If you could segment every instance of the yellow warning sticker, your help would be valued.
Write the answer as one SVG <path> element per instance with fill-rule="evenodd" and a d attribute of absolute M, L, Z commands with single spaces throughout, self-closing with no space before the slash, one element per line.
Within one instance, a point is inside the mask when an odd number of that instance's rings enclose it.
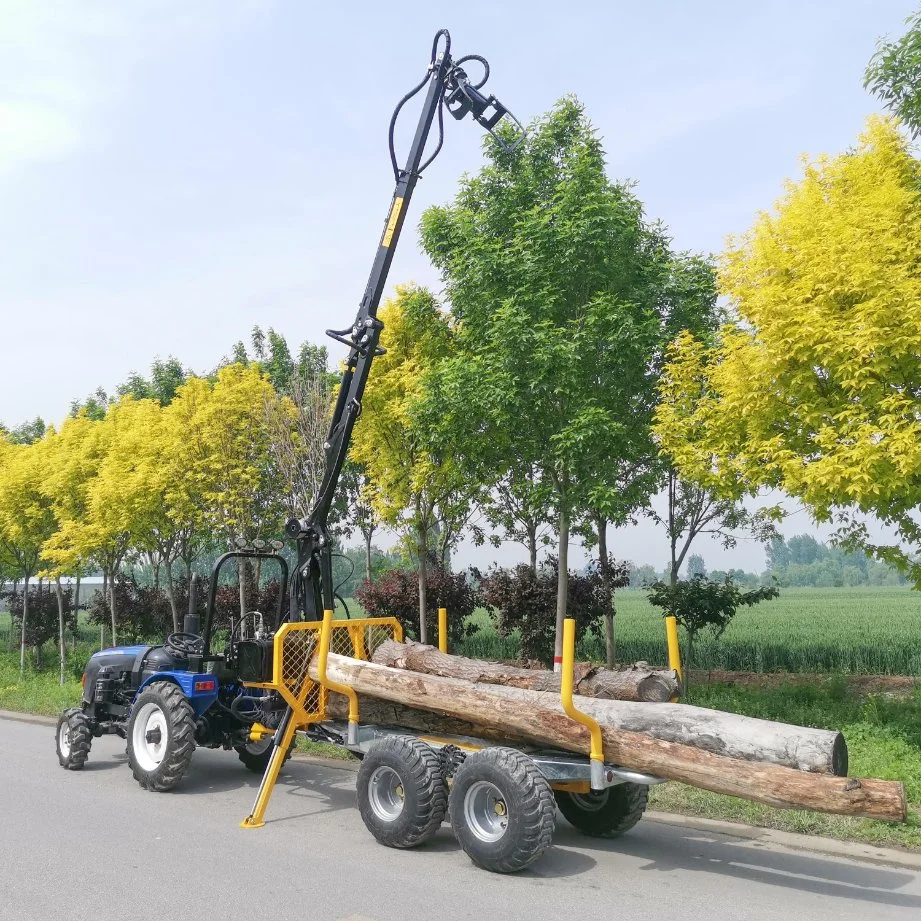
<path fill-rule="evenodd" d="M 389 247 L 397 225 L 398 219 L 402 209 L 403 201 L 403 197 L 397 197 L 394 201 L 382 241 L 382 247 Z"/>

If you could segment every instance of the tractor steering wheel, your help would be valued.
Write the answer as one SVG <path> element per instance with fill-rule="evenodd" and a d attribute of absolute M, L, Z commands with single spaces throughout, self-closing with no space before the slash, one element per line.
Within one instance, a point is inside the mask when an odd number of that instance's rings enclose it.
<path fill-rule="evenodd" d="M 202 637 L 196 634 L 183 632 L 171 633 L 166 639 L 165 645 L 174 651 L 184 656 L 195 655 L 200 655 L 203 651 L 204 642 Z"/>

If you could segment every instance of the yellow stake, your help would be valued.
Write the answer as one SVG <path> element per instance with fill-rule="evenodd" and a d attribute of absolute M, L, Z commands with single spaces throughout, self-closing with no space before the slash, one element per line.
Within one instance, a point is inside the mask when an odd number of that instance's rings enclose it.
<path fill-rule="evenodd" d="M 441 606 L 438 610 L 438 642 L 439 650 L 443 653 L 448 653 L 448 630 L 447 609 Z"/>
<path fill-rule="evenodd" d="M 593 718 L 577 710 L 573 702 L 574 654 L 575 642 L 575 620 L 567 617 L 564 621 L 563 644 L 563 656 L 561 680 L 561 703 L 566 714 L 589 729 L 591 737 L 590 756 L 592 763 L 592 788 L 601 787 L 601 767 L 603 763 L 603 748 L 601 728 Z"/>
<path fill-rule="evenodd" d="M 332 629 L 333 610 L 325 610 L 321 629 L 318 656 L 318 683 L 323 687 L 347 696 L 349 700 L 349 713 L 350 733 L 354 734 L 358 721 L 358 699 L 357 694 L 352 687 L 331 681 L 327 677 L 327 665 Z"/>
<path fill-rule="evenodd" d="M 280 744 L 274 748 L 273 753 L 259 789 L 252 813 L 241 824 L 241 828 L 255 828 L 262 827 L 265 823 L 263 819 L 268 803 L 287 753 L 291 745 L 297 728 L 295 721 L 291 718 Z"/>
<path fill-rule="evenodd" d="M 669 667 L 677 672 L 679 683 L 683 680 L 682 675 L 679 640 L 678 639 L 677 619 L 674 616 L 670 615 L 665 617 L 668 651 L 668 657 Z"/>

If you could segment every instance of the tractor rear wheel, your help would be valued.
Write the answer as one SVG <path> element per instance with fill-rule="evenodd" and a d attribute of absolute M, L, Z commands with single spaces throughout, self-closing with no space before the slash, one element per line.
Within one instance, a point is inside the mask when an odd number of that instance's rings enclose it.
<path fill-rule="evenodd" d="M 251 741 L 241 745 L 233 746 L 240 760 L 248 770 L 260 774 L 264 774 L 274 751 L 274 739 L 269 736 L 256 742 Z M 283 764 L 289 760 L 294 750 L 293 741 L 285 756 Z"/>
<path fill-rule="evenodd" d="M 157 792 L 166 792 L 176 787 L 187 771 L 195 748 L 195 720 L 191 705 L 179 687 L 169 681 L 158 681 L 152 683 L 139 694 L 134 703 L 127 728 L 128 758 L 134 777 L 143 788 Z"/>
<path fill-rule="evenodd" d="M 447 811 L 448 792 L 439 757 L 430 746 L 415 737 L 396 735 L 382 738 L 364 756 L 356 778 L 359 810 L 366 827 L 380 843 L 393 848 L 411 848 L 429 841 L 440 828 Z"/>
<path fill-rule="evenodd" d="M 646 808 L 648 795 L 648 786 L 634 783 L 622 783 L 603 790 L 581 794 L 559 791 L 555 793 L 557 805 L 569 823 L 588 836 L 610 838 L 619 837 L 634 827 L 640 820 Z"/>
<path fill-rule="evenodd" d="M 82 710 L 74 708 L 64 711 L 59 718 L 56 733 L 56 749 L 60 765 L 69 770 L 82 770 L 89 756 L 93 736 L 90 722 Z"/>

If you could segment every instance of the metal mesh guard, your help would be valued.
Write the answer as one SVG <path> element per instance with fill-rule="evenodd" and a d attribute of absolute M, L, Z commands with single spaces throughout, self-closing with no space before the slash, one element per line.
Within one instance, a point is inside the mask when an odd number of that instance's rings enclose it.
<path fill-rule="evenodd" d="M 280 637 L 280 654 L 274 684 L 293 710 L 296 724 L 300 727 L 325 719 L 325 705 L 328 692 L 309 677 L 309 663 L 318 649 L 322 624 L 318 622 L 295 622 L 284 625 Z M 329 651 L 339 655 L 367 661 L 385 640 L 402 640 L 402 629 L 394 618 L 374 618 L 357 620 L 333 620 Z"/>

